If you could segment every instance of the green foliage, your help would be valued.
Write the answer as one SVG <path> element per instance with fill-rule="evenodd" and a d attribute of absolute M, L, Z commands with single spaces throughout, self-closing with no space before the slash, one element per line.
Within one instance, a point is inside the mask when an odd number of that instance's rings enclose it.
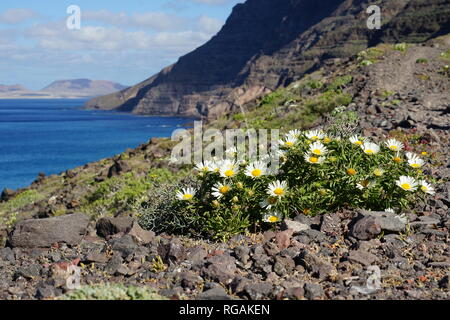
<path fill-rule="evenodd" d="M 65 300 L 167 300 L 167 299 L 157 294 L 154 289 L 147 287 L 141 287 L 131 286 L 127 287 L 121 284 L 112 284 L 108 283 L 108 284 L 93 286 L 85 286 L 67 293 L 60 299 Z"/>
<path fill-rule="evenodd" d="M 318 131 L 304 133 L 292 132 L 287 134 L 282 149 L 281 166 L 279 171 L 269 171 L 266 163 L 239 164 L 230 160 L 219 161 L 210 167 L 218 167 L 220 171 L 210 170 L 199 172 L 198 178 L 200 185 L 194 190 L 183 190 L 177 195 L 178 201 L 190 215 L 197 215 L 203 223 L 198 225 L 202 234 L 208 237 L 225 241 L 236 234 L 266 226 L 279 221 L 283 218 L 292 217 L 303 211 L 313 215 L 331 212 L 343 207 L 360 208 L 377 211 L 392 208 L 399 210 L 406 209 L 426 195 L 422 182 L 426 178 L 421 168 L 423 164 L 414 167 L 408 160 L 412 155 L 394 151 L 383 142 L 374 144 L 360 137 L 340 138 Z M 339 118 L 335 122 L 358 121 L 355 113 L 337 110 L 334 116 Z M 409 187 L 399 180 L 410 178 L 414 180 Z M 258 174 L 253 173 L 255 166 L 261 170 Z"/>
<path fill-rule="evenodd" d="M 406 52 L 406 51 L 408 47 L 409 46 L 405 43 L 397 43 L 399 44 L 395 44 L 393 47 L 394 50 L 402 52 Z"/>
<path fill-rule="evenodd" d="M 446 51 L 441 53 L 440 58 L 447 60 L 450 60 L 450 50 L 448 50 Z"/>
<path fill-rule="evenodd" d="M 421 64 L 426 64 L 428 63 L 428 59 L 424 58 L 420 58 L 416 60 L 416 63 Z"/>
<path fill-rule="evenodd" d="M 333 90 L 335 91 L 342 90 L 349 84 L 353 81 L 353 77 L 350 75 L 344 75 L 346 76 L 342 76 L 335 79 L 328 87 L 329 90 Z"/>
<path fill-rule="evenodd" d="M 173 198 L 173 194 L 179 189 L 193 186 L 197 186 L 196 182 L 188 179 L 184 179 L 179 182 L 173 183 L 157 183 L 148 191 L 147 200 L 135 206 L 132 211 L 136 212 L 140 226 L 145 229 L 154 231 L 158 233 L 180 234 L 185 235 L 189 234 L 194 236 L 198 235 L 201 223 L 199 216 L 187 210 L 180 202 Z"/>
<path fill-rule="evenodd" d="M 2 218 L 0 221 L 3 224 L 9 227 L 15 223 L 18 211 L 43 199 L 45 197 L 36 190 L 27 190 L 20 193 L 10 200 L 6 202 L 0 204 L 0 218 Z"/>
<path fill-rule="evenodd" d="M 122 176 L 114 177 L 97 184 L 95 191 L 88 196 L 82 206 L 84 211 L 94 216 L 99 216 L 117 212 L 130 210 L 138 203 L 144 200 L 147 192 L 151 185 L 150 180 L 148 176 L 136 177 L 134 173 L 130 172 L 125 174 Z"/>
<path fill-rule="evenodd" d="M 322 81 L 318 80 L 311 79 L 313 80 L 309 80 L 306 84 L 306 86 L 312 89 L 319 89 L 323 88 L 324 84 Z"/>

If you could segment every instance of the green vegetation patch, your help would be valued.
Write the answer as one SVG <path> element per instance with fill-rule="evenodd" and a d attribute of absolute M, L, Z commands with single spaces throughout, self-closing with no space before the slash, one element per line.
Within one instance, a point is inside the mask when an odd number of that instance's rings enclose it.
<path fill-rule="evenodd" d="M 121 284 L 103 284 L 105 285 L 85 286 L 65 294 L 61 299 L 64 300 L 168 300 L 166 298 L 157 294 L 155 290 L 148 287 L 141 287 L 131 286 L 127 287 Z"/>

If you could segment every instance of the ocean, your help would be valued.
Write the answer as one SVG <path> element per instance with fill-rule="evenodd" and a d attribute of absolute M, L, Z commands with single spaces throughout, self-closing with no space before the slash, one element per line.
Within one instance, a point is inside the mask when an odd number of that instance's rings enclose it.
<path fill-rule="evenodd" d="M 82 165 L 121 153 L 128 148 L 134 148 L 154 137 L 170 137 L 174 130 L 188 126 L 193 120 L 177 117 L 135 116 L 135 115 L 104 111 L 81 110 L 85 100 L 0 100 L 0 192 L 5 188 L 15 189 L 25 187 L 34 181 L 39 173 L 52 174 L 57 174 Z"/>

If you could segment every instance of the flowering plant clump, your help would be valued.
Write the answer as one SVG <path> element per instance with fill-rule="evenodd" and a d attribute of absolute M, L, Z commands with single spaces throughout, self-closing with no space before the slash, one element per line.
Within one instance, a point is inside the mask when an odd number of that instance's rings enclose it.
<path fill-rule="evenodd" d="M 306 132 L 296 130 L 290 132 L 279 142 L 280 146 L 276 153 L 280 158 L 280 169 L 275 171 L 268 168 L 273 154 L 254 162 L 242 161 L 238 162 L 234 159 L 219 160 L 196 164 L 201 188 L 181 190 L 177 195 L 179 200 L 185 202 L 187 210 L 193 210 L 203 219 L 205 231 L 214 237 L 223 239 L 246 230 L 268 224 L 280 222 L 284 218 L 291 217 L 301 213 L 314 215 L 333 211 L 345 207 L 361 208 L 372 210 L 400 211 L 428 195 L 434 195 L 433 186 L 427 182 L 423 169 L 425 161 L 413 153 L 405 152 L 403 143 L 394 139 L 376 143 L 367 138 L 355 135 L 348 138 L 333 137 L 320 130 L 314 130 Z M 225 152 L 229 155 L 236 152 Z"/>

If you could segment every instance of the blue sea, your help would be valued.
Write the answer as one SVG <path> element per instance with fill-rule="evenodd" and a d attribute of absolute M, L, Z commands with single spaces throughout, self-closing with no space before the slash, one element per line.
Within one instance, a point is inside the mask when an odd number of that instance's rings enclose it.
<path fill-rule="evenodd" d="M 95 161 L 121 153 L 128 148 L 134 148 L 154 137 L 170 137 L 174 130 L 188 126 L 193 120 L 176 117 L 159 117 L 143 116 L 103 111 L 81 110 L 85 100 L 0 100 L 0 191 L 7 187 L 13 189 L 25 187 L 35 180 L 38 174 L 42 172 L 48 175 L 55 174 Z"/>

